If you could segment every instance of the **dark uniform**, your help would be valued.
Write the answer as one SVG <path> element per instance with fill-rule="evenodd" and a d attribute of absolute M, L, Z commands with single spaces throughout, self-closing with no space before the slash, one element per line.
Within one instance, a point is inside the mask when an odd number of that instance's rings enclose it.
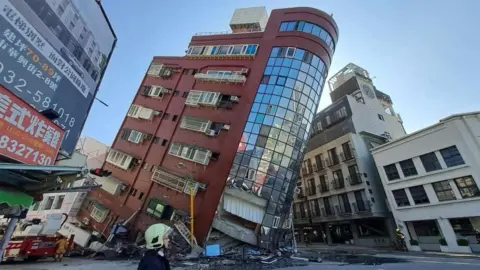
<path fill-rule="evenodd" d="M 170 265 L 167 259 L 160 253 L 156 250 L 150 250 L 145 253 L 140 262 L 138 268 L 138 270 L 170 270 Z"/>

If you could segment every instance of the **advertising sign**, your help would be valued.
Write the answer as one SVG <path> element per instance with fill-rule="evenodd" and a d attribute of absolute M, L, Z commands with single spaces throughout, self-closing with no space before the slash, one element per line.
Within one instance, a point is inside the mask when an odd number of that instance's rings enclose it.
<path fill-rule="evenodd" d="M 5 88 L 0 85 L 0 156 L 7 157 L 25 164 L 36 165 L 52 165 L 54 164 L 65 133 L 61 128 Z"/>
<path fill-rule="evenodd" d="M 0 0 L 0 83 L 37 110 L 42 111 L 48 109 L 54 109 L 60 116 L 54 121 L 65 130 L 65 138 L 61 147 L 62 152 L 69 155 L 74 151 L 77 141 L 81 134 L 87 116 L 116 41 L 115 36 L 99 3 L 95 0 Z"/>

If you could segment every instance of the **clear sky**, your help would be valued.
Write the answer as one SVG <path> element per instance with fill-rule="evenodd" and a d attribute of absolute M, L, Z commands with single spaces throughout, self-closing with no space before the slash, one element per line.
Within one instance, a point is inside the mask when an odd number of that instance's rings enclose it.
<path fill-rule="evenodd" d="M 300 6 L 309 6 L 332 13 L 340 29 L 339 40 L 329 74 L 332 75 L 348 63 L 352 62 L 368 70 L 377 88 L 391 96 L 397 113 L 401 114 L 407 132 L 412 132 L 434 123 L 450 114 L 471 111 L 480 111 L 480 89 L 478 82 L 480 78 L 480 0 L 287 0 L 264 1 L 258 0 L 228 1 L 212 0 L 207 2 L 187 0 L 179 1 L 153 0 L 101 0 L 117 35 L 118 43 L 99 91 L 98 98 L 108 103 L 108 108 L 95 101 L 82 135 L 89 136 L 107 144 L 112 143 L 153 56 L 183 56 L 192 35 L 197 32 L 223 31 L 229 29 L 229 22 L 235 8 L 261 6 L 266 6 L 269 12 L 273 9 Z M 326 84 L 321 99 L 319 110 L 330 104 L 329 89 Z"/>

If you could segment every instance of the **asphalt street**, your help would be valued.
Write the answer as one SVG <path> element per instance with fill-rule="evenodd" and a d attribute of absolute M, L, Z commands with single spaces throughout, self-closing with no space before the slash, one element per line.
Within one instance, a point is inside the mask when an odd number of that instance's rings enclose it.
<path fill-rule="evenodd" d="M 402 262 L 378 264 L 374 265 L 367 265 L 360 263 L 351 264 L 339 262 L 334 262 L 312 263 L 308 266 L 302 267 L 284 268 L 281 270 L 295 270 L 293 269 L 310 270 L 325 269 L 344 270 L 353 269 L 358 270 L 362 269 L 383 270 L 404 270 L 411 269 L 434 270 L 440 270 L 444 269 L 453 270 L 476 270 L 480 269 L 480 259 L 476 258 L 450 258 L 426 256 L 421 256 L 382 254 L 378 258 L 387 257 L 391 258 L 393 256 L 398 259 L 402 259 Z M 103 261 L 98 261 L 82 259 L 72 259 L 66 258 L 63 262 L 59 263 L 49 261 L 45 261 L 34 263 L 18 263 L 1 265 L 0 269 L 5 270 L 53 270 L 57 269 L 74 270 L 136 270 L 138 261 L 119 261 L 115 262 Z M 190 269 L 186 267 L 184 268 L 172 268 L 177 270 Z"/>

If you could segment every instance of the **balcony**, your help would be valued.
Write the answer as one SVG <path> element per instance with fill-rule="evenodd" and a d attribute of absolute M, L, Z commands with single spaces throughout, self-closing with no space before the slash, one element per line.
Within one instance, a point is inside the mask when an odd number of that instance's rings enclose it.
<path fill-rule="evenodd" d="M 317 172 L 320 171 L 321 171 L 325 169 L 325 165 L 324 163 L 326 162 L 319 162 L 321 163 L 317 163 L 315 166 Z"/>
<path fill-rule="evenodd" d="M 199 32 L 195 33 L 195 36 L 202 36 L 221 35 L 233 35 L 237 34 L 256 33 L 260 33 L 264 31 L 265 30 L 260 28 L 256 29 L 254 29 L 248 28 L 241 31 L 236 30 L 236 31 L 229 30 L 229 31 L 210 32 Z"/>
<path fill-rule="evenodd" d="M 355 213 L 366 213 L 371 212 L 371 206 L 369 202 L 365 201 L 357 201 L 354 203 L 352 203 L 352 206 Z"/>
<path fill-rule="evenodd" d="M 244 84 L 248 78 L 243 74 L 249 70 L 244 70 L 242 71 L 235 72 L 229 71 L 207 71 L 207 73 L 197 73 L 193 76 L 197 81 L 204 82 L 212 82 L 225 83 Z"/>
<path fill-rule="evenodd" d="M 349 181 L 350 185 L 357 185 L 362 183 L 361 173 L 360 175 L 360 173 L 356 173 L 354 174 L 349 174 L 351 175 L 347 177 Z"/>
<path fill-rule="evenodd" d="M 167 188 L 180 192 L 184 193 L 189 195 L 192 187 L 194 191 L 195 196 L 200 187 L 201 188 L 206 188 L 202 184 L 197 182 L 192 179 L 187 179 L 183 177 L 169 172 L 165 170 L 155 166 L 152 176 L 151 180 L 156 183 Z"/>
<path fill-rule="evenodd" d="M 200 59 L 204 58 L 211 59 L 251 59 L 255 57 L 258 48 L 258 44 L 236 44 L 232 45 L 228 45 L 206 46 L 191 46 L 187 52 L 187 57 L 192 58 Z"/>
<path fill-rule="evenodd" d="M 316 194 L 316 187 L 314 186 L 312 187 L 308 187 L 306 188 L 307 196 L 312 196 Z"/>
<path fill-rule="evenodd" d="M 345 182 L 343 178 L 338 178 L 340 179 L 336 179 L 332 181 L 333 189 L 340 189 L 345 187 Z"/>
<path fill-rule="evenodd" d="M 344 152 L 339 154 L 340 156 L 341 161 L 345 162 L 346 161 L 352 160 L 356 158 L 354 153 L 356 153 L 350 149 L 346 151 L 344 149 Z"/>
<path fill-rule="evenodd" d="M 323 217 L 329 217 L 334 216 L 334 212 L 333 208 L 329 207 L 325 207 L 327 208 L 321 208 L 321 212 Z"/>
<path fill-rule="evenodd" d="M 348 215 L 352 215 L 352 207 L 351 209 L 350 204 L 345 204 L 347 205 L 335 205 L 335 207 L 337 215 L 343 216 Z"/>
<path fill-rule="evenodd" d="M 322 184 L 318 185 L 318 187 L 321 193 L 327 192 L 329 191 L 329 187 L 328 187 L 327 183 Z"/>

